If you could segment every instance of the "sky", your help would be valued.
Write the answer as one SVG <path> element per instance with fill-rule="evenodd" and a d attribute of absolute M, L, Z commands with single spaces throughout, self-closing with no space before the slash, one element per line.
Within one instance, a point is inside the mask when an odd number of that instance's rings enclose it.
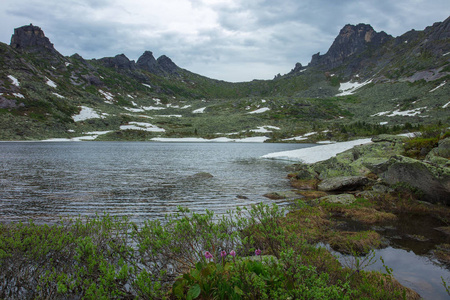
<path fill-rule="evenodd" d="M 180 67 L 207 77 L 233 82 L 250 81 L 254 79 L 272 79 L 277 73 L 286 74 L 299 62 L 304 66 L 308 64 L 315 53 L 325 54 L 344 25 L 364 23 L 369 24 L 378 32 L 383 31 L 396 37 L 412 29 L 421 30 L 435 22 L 444 21 L 450 14 L 449 0 L 246 0 L 1 0 L 0 17 L 0 42 L 9 44 L 15 27 L 31 24 L 39 26 L 61 54 L 68 56 L 77 53 L 86 59 L 109 57 L 124 53 L 130 60 L 136 60 L 147 50 L 152 51 L 155 59 L 164 54 Z"/>

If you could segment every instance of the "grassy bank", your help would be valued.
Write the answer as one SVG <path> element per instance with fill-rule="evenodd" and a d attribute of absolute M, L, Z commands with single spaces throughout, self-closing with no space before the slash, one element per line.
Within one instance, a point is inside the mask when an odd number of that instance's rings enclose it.
<path fill-rule="evenodd" d="M 199 215 L 180 208 L 179 213 L 167 217 L 164 223 L 149 220 L 139 227 L 125 219 L 103 216 L 88 220 L 65 221 L 55 225 L 17 224 L 0 225 L 0 298 L 8 299 L 25 298 L 66 298 L 74 296 L 89 299 L 257 299 L 410 299 L 419 298 L 416 293 L 401 286 L 391 275 L 364 271 L 364 264 L 344 268 L 326 249 L 316 247 L 309 228 L 324 228 L 325 217 L 321 222 L 320 208 L 307 207 L 302 204 L 285 217 L 285 211 L 276 206 L 257 205 L 247 210 L 239 210 L 217 219 L 212 212 Z"/>

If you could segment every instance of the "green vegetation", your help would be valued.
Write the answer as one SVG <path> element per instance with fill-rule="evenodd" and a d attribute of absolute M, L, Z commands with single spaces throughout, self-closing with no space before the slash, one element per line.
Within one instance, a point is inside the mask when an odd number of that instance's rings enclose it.
<path fill-rule="evenodd" d="M 159 299 L 283 299 L 292 298 L 325 299 L 415 299 L 417 295 L 397 283 L 390 274 L 364 271 L 362 262 L 351 268 L 342 266 L 327 250 L 310 243 L 305 225 L 315 221 L 308 221 L 320 215 L 320 211 L 301 204 L 295 212 L 285 219 L 285 212 L 277 206 L 257 205 L 248 210 L 238 210 L 218 219 L 209 210 L 204 214 L 191 213 L 186 209 L 180 208 L 178 214 L 167 216 L 164 221 L 147 221 L 139 227 L 125 219 L 113 218 L 108 215 L 87 220 L 65 220 L 56 225 L 10 224 L 0 226 L 0 297 L 5 299 L 22 298 L 65 298 L 76 296 L 88 299 L 113 299 L 126 298 Z"/>

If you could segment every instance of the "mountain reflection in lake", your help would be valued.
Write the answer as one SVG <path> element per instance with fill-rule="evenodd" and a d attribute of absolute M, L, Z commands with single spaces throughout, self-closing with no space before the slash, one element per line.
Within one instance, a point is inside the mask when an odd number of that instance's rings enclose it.
<path fill-rule="evenodd" d="M 148 219 L 163 218 L 166 214 L 175 212 L 178 205 L 190 208 L 192 211 L 203 212 L 208 209 L 220 214 L 239 206 L 248 206 L 253 203 L 273 201 L 261 196 L 268 192 L 289 189 L 284 162 L 259 159 L 264 154 L 313 146 L 304 144 L 222 143 L 160 143 L 138 142 L 65 142 L 60 143 L 38 142 L 0 142 L 0 221 L 23 221 L 32 219 L 39 223 L 54 222 L 62 216 L 89 216 L 106 213 L 113 215 L 126 216 L 138 223 Z M 199 172 L 207 172 L 215 176 L 211 178 L 196 178 L 191 176 Z"/>

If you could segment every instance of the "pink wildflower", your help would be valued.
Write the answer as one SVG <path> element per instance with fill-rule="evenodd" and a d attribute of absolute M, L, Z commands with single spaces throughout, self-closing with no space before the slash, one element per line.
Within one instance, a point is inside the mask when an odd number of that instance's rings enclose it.
<path fill-rule="evenodd" d="M 227 256 L 227 255 L 226 251 L 222 250 L 224 251 L 221 251 L 221 256 L 222 258 Z"/>
<path fill-rule="evenodd" d="M 213 258 L 212 254 L 210 252 L 206 251 L 205 254 L 204 253 L 206 259 L 210 259 Z"/>
<path fill-rule="evenodd" d="M 260 249 L 256 249 L 258 250 L 255 250 L 255 255 L 257 256 L 261 255 L 262 251 Z"/>
<path fill-rule="evenodd" d="M 232 252 L 231 250 L 229 254 L 233 257 L 237 256 L 236 255 L 236 253 L 233 249 Z"/>

